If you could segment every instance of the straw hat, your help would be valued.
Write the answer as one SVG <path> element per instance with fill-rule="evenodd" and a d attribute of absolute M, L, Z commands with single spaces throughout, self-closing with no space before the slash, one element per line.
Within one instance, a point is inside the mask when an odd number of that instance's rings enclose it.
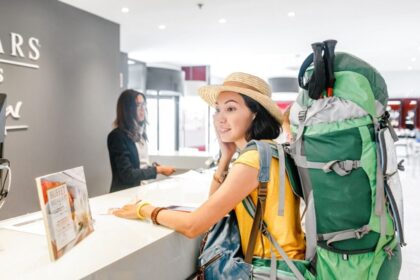
<path fill-rule="evenodd" d="M 199 95 L 211 106 L 214 107 L 218 96 L 221 92 L 230 91 L 240 93 L 253 99 L 266 109 L 281 125 L 282 121 L 282 114 L 279 108 L 271 98 L 271 90 L 269 85 L 263 80 L 255 76 L 249 74 L 238 72 L 236 72 L 229 75 L 224 81 L 222 85 L 211 85 L 200 87 L 198 91 Z"/>

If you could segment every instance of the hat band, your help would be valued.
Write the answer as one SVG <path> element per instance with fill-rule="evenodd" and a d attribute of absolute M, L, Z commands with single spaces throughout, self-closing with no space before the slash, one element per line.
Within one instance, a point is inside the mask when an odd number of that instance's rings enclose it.
<path fill-rule="evenodd" d="M 243 88 L 248 89 L 259 92 L 260 93 L 264 94 L 259 90 L 247 84 L 241 82 L 233 81 L 226 81 L 222 84 L 225 86 L 231 86 Z"/>

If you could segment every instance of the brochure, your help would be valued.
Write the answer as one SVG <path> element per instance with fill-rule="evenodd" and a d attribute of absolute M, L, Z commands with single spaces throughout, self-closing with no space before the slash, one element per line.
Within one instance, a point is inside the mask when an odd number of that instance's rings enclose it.
<path fill-rule="evenodd" d="M 36 178 L 37 186 L 41 209 L 43 216 L 50 256 L 51 260 L 56 260 L 62 256 L 71 249 L 88 235 L 93 232 L 93 225 L 83 167 L 75 168 L 44 176 Z"/>

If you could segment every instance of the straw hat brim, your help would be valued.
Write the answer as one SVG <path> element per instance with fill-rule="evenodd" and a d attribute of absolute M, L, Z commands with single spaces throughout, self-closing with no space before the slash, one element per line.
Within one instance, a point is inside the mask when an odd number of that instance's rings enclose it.
<path fill-rule="evenodd" d="M 229 91 L 234 92 L 240 93 L 249 97 L 253 99 L 266 109 L 278 122 L 280 124 L 282 124 L 282 114 L 279 108 L 271 98 L 259 92 L 250 89 L 239 87 L 234 86 L 216 85 L 209 85 L 198 88 L 198 93 L 202 99 L 211 106 L 214 107 L 218 96 L 221 92 Z"/>

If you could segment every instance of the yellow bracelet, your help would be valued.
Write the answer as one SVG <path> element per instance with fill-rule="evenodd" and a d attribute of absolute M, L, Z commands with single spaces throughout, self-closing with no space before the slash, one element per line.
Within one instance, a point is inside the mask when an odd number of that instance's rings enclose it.
<path fill-rule="evenodd" d="M 137 217 L 141 220 L 143 220 L 147 217 L 142 216 L 140 212 L 143 207 L 147 205 L 150 205 L 150 203 L 145 201 L 142 201 L 138 203 L 136 207 L 136 213 Z"/>

